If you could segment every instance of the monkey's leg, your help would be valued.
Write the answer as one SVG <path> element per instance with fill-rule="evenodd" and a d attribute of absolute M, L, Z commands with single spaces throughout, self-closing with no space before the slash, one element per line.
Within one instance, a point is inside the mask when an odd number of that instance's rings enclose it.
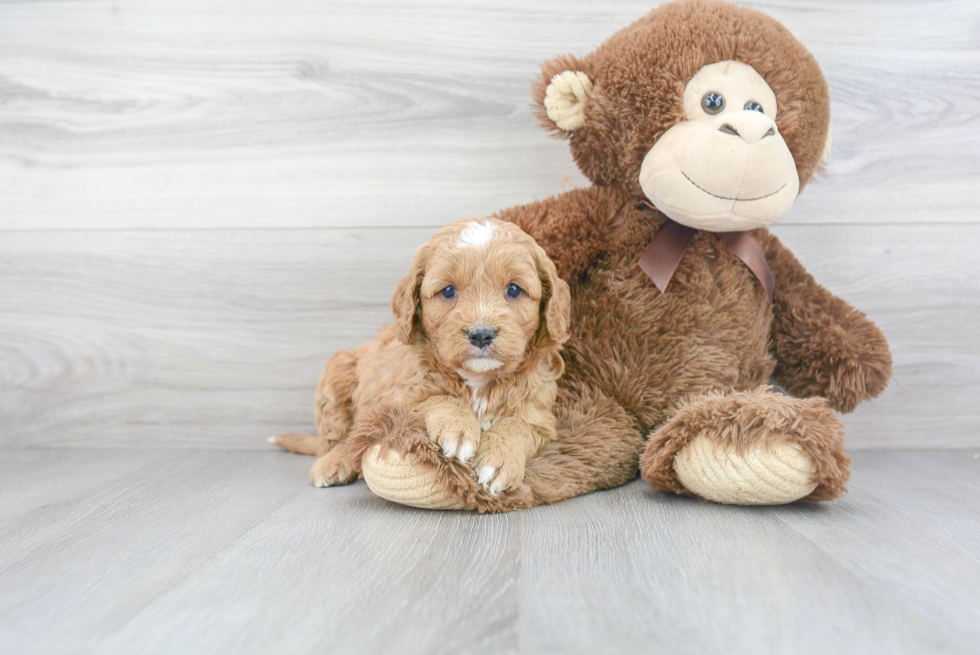
<path fill-rule="evenodd" d="M 548 443 L 526 464 L 525 483 L 531 488 L 533 505 L 549 504 L 594 491 L 623 485 L 636 477 L 639 458 L 643 448 L 644 435 L 638 422 L 609 395 L 598 389 L 585 385 L 577 385 L 570 389 L 562 388 L 555 406 L 558 438 Z"/>
<path fill-rule="evenodd" d="M 656 490 L 695 495 L 718 503 L 750 505 L 776 505 L 800 500 L 819 501 L 837 498 L 846 491 L 850 460 L 846 455 L 842 435 L 842 424 L 823 398 L 798 399 L 772 392 L 767 386 L 748 392 L 713 392 L 691 398 L 682 403 L 672 417 L 651 434 L 640 463 L 642 477 Z"/>
<path fill-rule="evenodd" d="M 572 390 L 562 389 L 555 407 L 558 436 L 527 461 L 523 484 L 494 496 L 480 485 L 473 469 L 454 458 L 445 458 L 437 446 L 428 438 L 421 419 L 401 423 L 374 430 L 364 449 L 363 474 L 371 490 L 378 495 L 396 502 L 417 507 L 440 509 L 473 509 L 483 512 L 502 512 L 552 503 L 595 490 L 622 485 L 635 477 L 643 442 L 643 435 L 634 419 L 611 398 L 597 389 L 583 387 Z"/>

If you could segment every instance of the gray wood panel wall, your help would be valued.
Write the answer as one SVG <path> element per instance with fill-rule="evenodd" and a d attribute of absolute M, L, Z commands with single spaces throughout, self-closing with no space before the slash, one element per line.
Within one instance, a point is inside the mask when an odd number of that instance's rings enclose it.
<path fill-rule="evenodd" d="M 417 246 L 440 225 L 586 185 L 562 143 L 548 138 L 531 117 L 528 87 L 541 61 L 562 52 L 584 53 L 649 9 L 654 2 L 514 2 L 342 0 L 0 2 L 0 446 L 268 447 L 260 438 L 277 431 L 312 428 L 312 392 L 319 369 L 333 350 L 356 345 L 389 317 L 388 298 Z M 886 394 L 846 418 L 851 448 L 979 446 L 980 437 L 980 218 L 980 5 L 974 0 L 902 1 L 773 0 L 745 3 L 778 17 L 815 53 L 832 91 L 834 148 L 825 176 L 804 191 L 792 213 L 774 230 L 826 286 L 866 311 L 891 338 L 896 375 Z"/>

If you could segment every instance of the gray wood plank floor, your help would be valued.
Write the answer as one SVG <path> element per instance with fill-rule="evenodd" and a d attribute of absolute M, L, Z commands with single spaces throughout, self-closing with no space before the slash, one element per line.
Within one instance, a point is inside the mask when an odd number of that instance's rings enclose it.
<path fill-rule="evenodd" d="M 307 458 L 279 452 L 88 449 L 21 449 L 0 451 L 0 653 L 593 653 L 597 652 L 742 653 L 980 653 L 980 451 L 881 451 L 856 453 L 850 493 L 837 503 L 771 508 L 732 508 L 654 493 L 641 483 L 503 517 L 412 510 L 375 498 L 362 483 L 319 491 L 306 484 Z"/>

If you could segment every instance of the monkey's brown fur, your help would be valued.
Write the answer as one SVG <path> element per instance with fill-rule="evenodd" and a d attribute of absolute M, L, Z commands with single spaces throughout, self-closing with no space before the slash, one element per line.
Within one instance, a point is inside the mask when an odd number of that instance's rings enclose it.
<path fill-rule="evenodd" d="M 773 302 L 751 272 L 714 234 L 698 232 L 662 295 L 637 264 L 666 217 L 643 206 L 644 195 L 637 182 L 641 160 L 664 131 L 684 117 L 681 102 L 684 86 L 702 66 L 734 59 L 753 66 L 775 92 L 779 104 L 777 126 L 794 156 L 802 188 L 817 170 L 828 132 L 829 100 L 826 83 L 813 57 L 786 29 L 765 14 L 725 3 L 695 0 L 666 4 L 619 32 L 586 58 L 566 56 L 546 63 L 533 92 L 542 123 L 555 130 L 540 104 L 551 77 L 567 69 L 586 72 L 595 84 L 586 109 L 586 123 L 569 137 L 575 161 L 595 186 L 501 212 L 498 217 L 519 225 L 548 252 L 572 290 L 572 336 L 566 346 L 566 369 L 555 408 L 559 437 L 527 462 L 525 485 L 494 499 L 476 485 L 471 471 L 447 462 L 432 450 L 415 458 L 416 465 L 435 470 L 445 489 L 480 511 L 507 511 L 623 484 L 635 476 L 639 464 L 644 479 L 657 490 L 687 493 L 673 471 L 673 456 L 697 434 L 737 446 L 785 441 L 799 444 L 816 463 L 818 484 L 807 500 L 827 500 L 843 494 L 850 470 L 835 409 L 846 412 L 885 389 L 892 368 L 886 338 L 863 314 L 818 285 L 780 241 L 763 228 L 752 233 L 761 244 L 777 281 Z M 373 439 L 409 455 L 424 447 L 421 431 L 393 434 L 378 430 Z M 760 388 L 772 376 L 799 400 Z"/>
<path fill-rule="evenodd" d="M 475 456 L 476 465 L 496 468 L 495 485 L 506 489 L 522 483 L 525 461 L 555 436 L 555 420 L 552 409 L 563 367 L 559 347 L 568 338 L 569 290 L 542 249 L 514 225 L 497 221 L 460 220 L 440 230 L 416 252 L 410 273 L 400 282 L 392 300 L 396 321 L 356 349 L 337 352 L 323 368 L 317 391 L 317 436 L 288 434 L 275 437 L 274 442 L 290 451 L 319 456 L 310 471 L 311 482 L 317 486 L 348 483 L 360 474 L 362 454 L 377 421 L 396 407 L 405 410 L 402 420 L 388 419 L 387 425 L 417 425 L 432 441 L 430 450 L 460 452 L 469 443 L 467 460 Z M 498 332 L 488 349 L 500 367 L 485 371 L 467 371 L 467 362 L 477 349 L 467 340 L 466 331 L 479 325 L 492 325 Z M 470 225 L 492 226 L 494 237 L 478 245 L 460 245 L 461 234 Z M 522 290 L 514 299 L 504 294 L 512 282 Z M 450 284 L 457 291 L 451 301 L 439 293 Z"/>

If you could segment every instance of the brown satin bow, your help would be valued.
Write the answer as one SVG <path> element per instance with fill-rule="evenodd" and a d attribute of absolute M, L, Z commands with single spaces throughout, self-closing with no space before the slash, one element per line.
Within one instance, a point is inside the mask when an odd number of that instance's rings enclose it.
<path fill-rule="evenodd" d="M 641 268 L 651 279 L 660 291 L 664 292 L 691 241 L 698 231 L 680 224 L 668 218 L 658 231 L 640 259 L 639 264 Z M 771 302 L 773 297 L 775 282 L 773 274 L 766 260 L 765 255 L 758 241 L 747 232 L 721 232 L 713 234 L 720 240 L 748 267 L 764 286 Z"/>

